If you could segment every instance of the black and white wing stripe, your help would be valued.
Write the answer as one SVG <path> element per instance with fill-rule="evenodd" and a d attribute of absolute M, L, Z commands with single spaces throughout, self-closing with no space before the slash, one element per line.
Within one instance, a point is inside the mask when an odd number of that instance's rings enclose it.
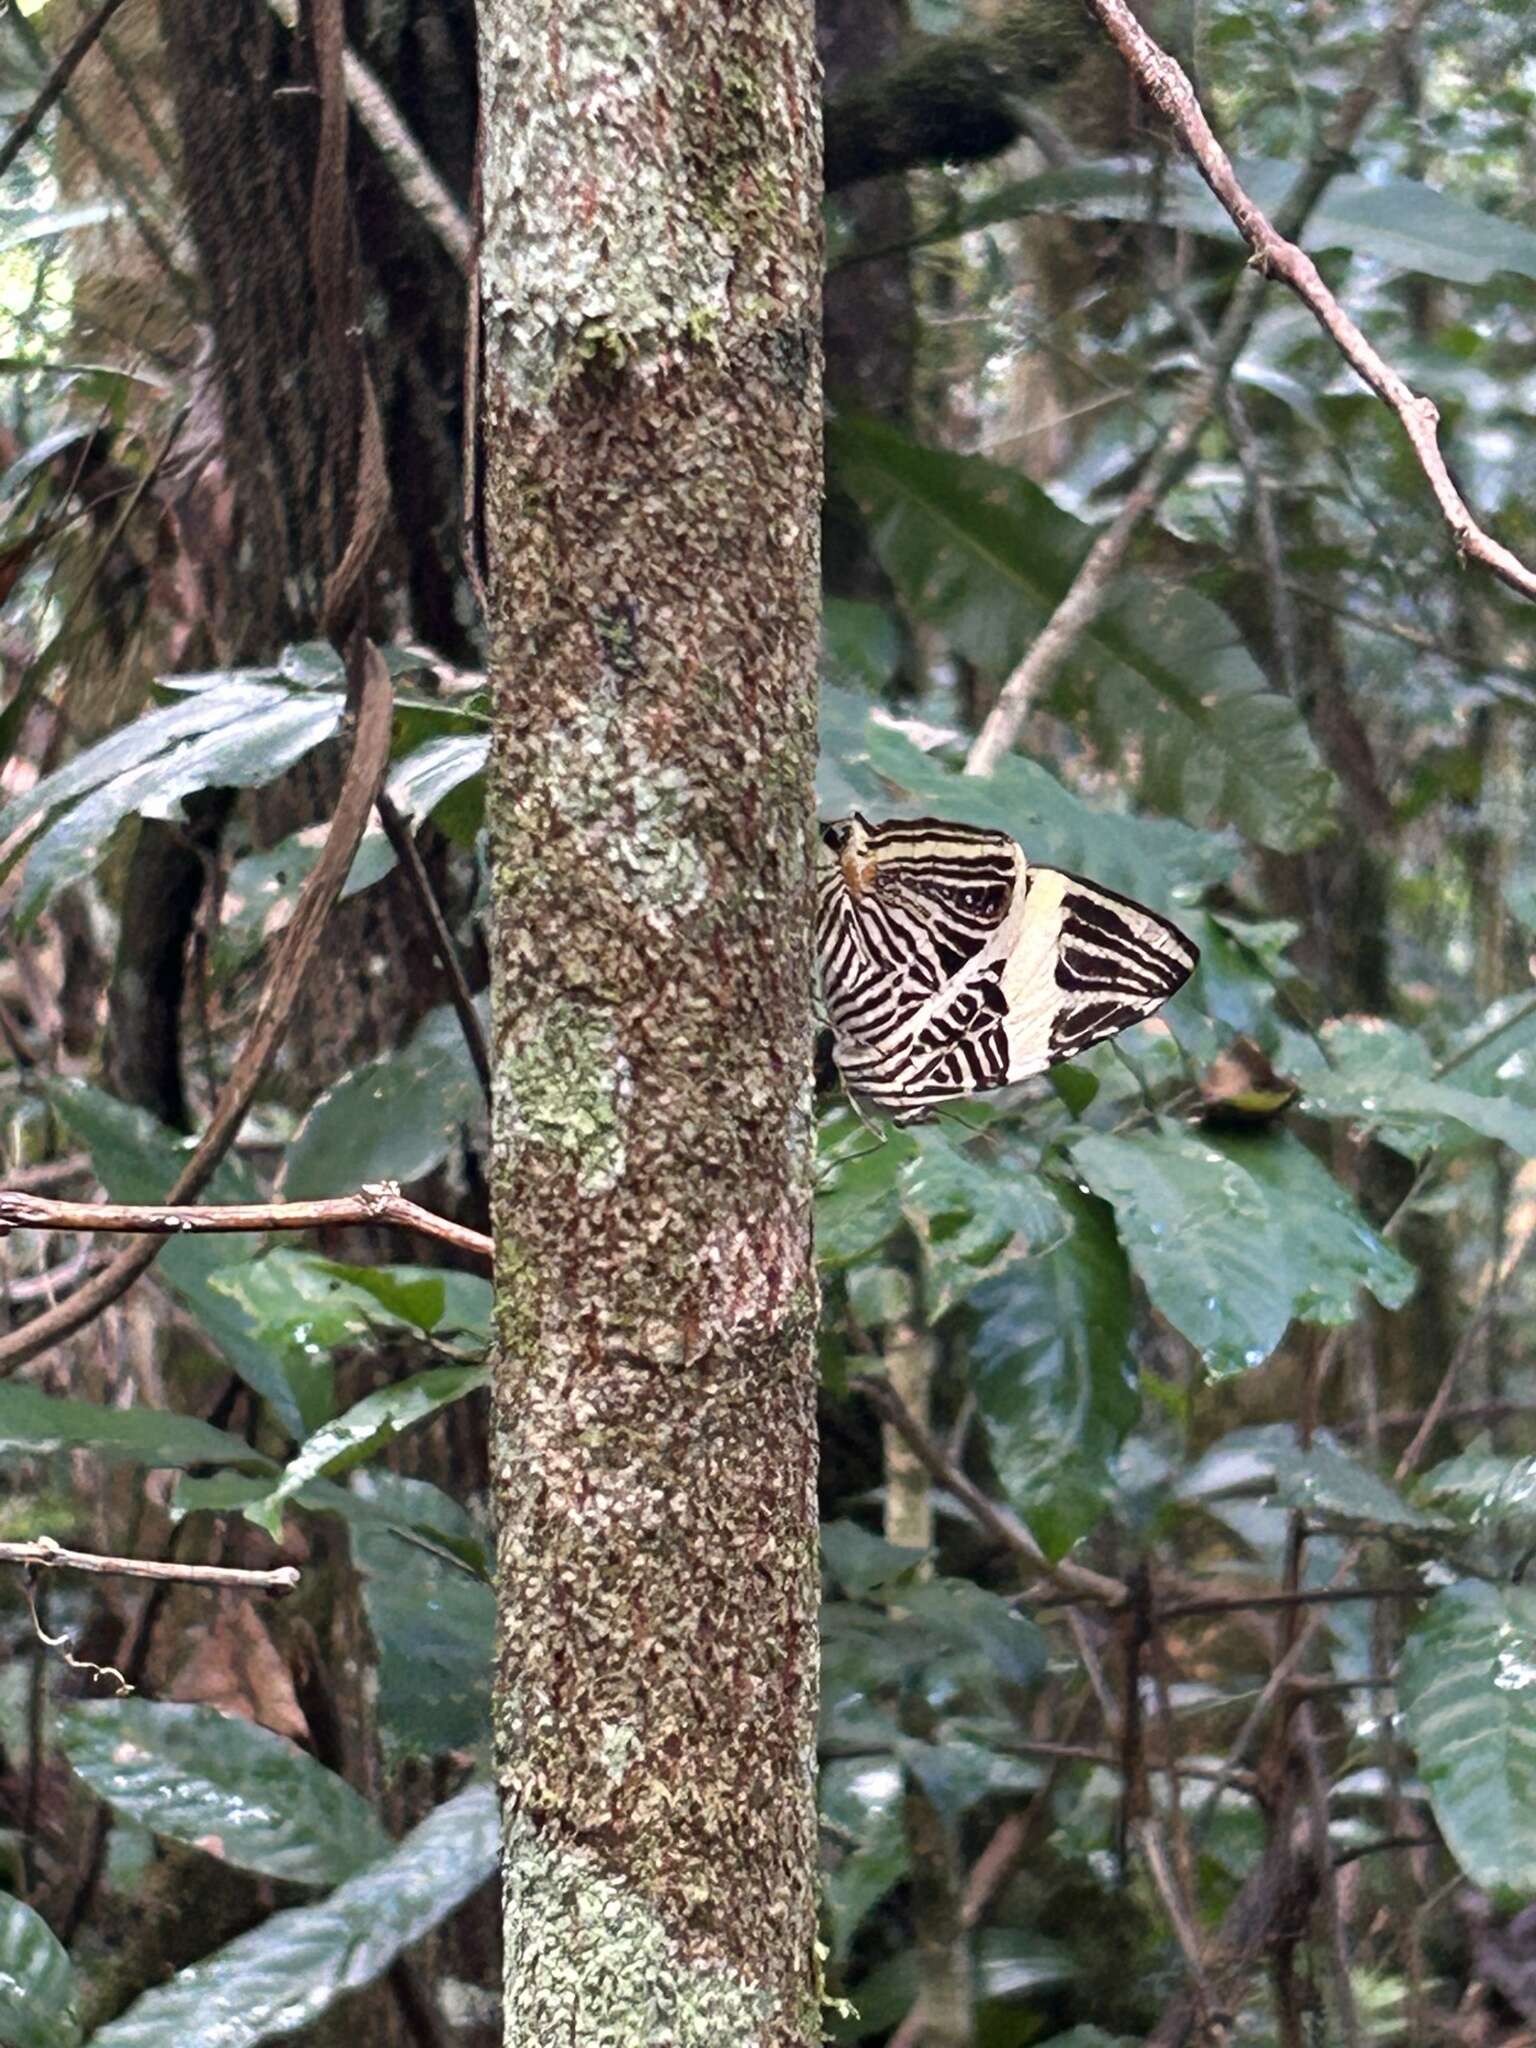
<path fill-rule="evenodd" d="M 1187 981 L 1198 961 L 1198 949 L 1172 923 L 1145 906 L 1081 877 L 1043 867 L 1030 867 L 1025 925 L 1003 976 L 1009 1011 L 1010 1080 L 1019 1080 L 1073 1056 L 1155 1014 Z"/>
<path fill-rule="evenodd" d="M 847 1086 L 904 1121 L 916 1120 L 944 1101 L 1026 1078 L 1151 1015 L 1184 983 L 1198 958 L 1197 949 L 1168 921 L 1133 900 L 1061 871 L 1031 867 L 1010 835 L 926 819 L 873 824 L 856 815 L 823 828 L 824 854 L 818 885 L 818 947 L 835 1059 Z"/>

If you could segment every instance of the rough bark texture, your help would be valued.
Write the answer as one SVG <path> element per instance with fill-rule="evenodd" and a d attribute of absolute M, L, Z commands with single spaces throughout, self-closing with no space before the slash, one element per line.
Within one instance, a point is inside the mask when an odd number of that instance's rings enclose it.
<path fill-rule="evenodd" d="M 482 7 L 485 484 L 497 729 L 492 774 L 499 1362 L 492 1479 L 498 1507 L 501 1616 L 496 1731 L 505 1838 L 506 2041 L 520 2048 L 805 2048 L 820 2035 L 814 1941 L 815 1457 L 810 1185 L 810 898 L 819 415 L 817 142 L 810 9 L 799 0 L 616 0 L 574 11 L 551 0 L 487 0 Z"/>

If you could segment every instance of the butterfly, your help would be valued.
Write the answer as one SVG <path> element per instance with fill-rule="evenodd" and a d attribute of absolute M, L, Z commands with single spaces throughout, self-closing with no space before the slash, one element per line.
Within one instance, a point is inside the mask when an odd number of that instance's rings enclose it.
<path fill-rule="evenodd" d="M 832 1055 L 846 1088 L 903 1123 L 922 1121 L 943 1102 L 1032 1076 L 1153 1015 L 1185 983 L 1199 959 L 1198 948 L 1167 919 L 1133 900 L 1075 875 L 1031 863 L 1009 834 L 930 818 L 872 823 L 857 813 L 822 825 L 817 878 L 817 942 L 823 995 L 833 1035 Z"/>

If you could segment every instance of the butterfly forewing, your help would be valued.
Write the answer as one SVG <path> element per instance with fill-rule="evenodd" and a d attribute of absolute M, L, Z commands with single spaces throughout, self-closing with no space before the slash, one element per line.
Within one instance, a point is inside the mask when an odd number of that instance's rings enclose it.
<path fill-rule="evenodd" d="M 1004 833 L 925 819 L 872 824 L 856 815 L 823 827 L 824 852 L 819 880 L 818 941 L 823 989 L 844 1084 L 903 1121 L 918 1120 L 944 1101 L 1025 1078 L 1151 1016 L 1189 978 L 1199 951 L 1173 924 L 1139 903 L 1077 876 L 1029 865 L 1017 843 Z"/>

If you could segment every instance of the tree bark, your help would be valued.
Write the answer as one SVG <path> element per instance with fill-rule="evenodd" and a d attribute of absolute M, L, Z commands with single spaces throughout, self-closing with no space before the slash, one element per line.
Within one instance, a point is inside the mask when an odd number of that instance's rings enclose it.
<path fill-rule="evenodd" d="M 815 1281 L 810 1258 L 811 842 L 820 412 L 818 154 L 810 10 L 801 0 L 614 0 L 576 12 L 551 0 L 487 0 L 481 10 L 485 483 L 495 719 L 491 790 L 498 1346 L 493 1453 L 501 1617 L 494 1734 L 504 1817 L 505 2041 L 519 2048 L 806 2048 L 820 2036 L 815 1930 Z"/>

